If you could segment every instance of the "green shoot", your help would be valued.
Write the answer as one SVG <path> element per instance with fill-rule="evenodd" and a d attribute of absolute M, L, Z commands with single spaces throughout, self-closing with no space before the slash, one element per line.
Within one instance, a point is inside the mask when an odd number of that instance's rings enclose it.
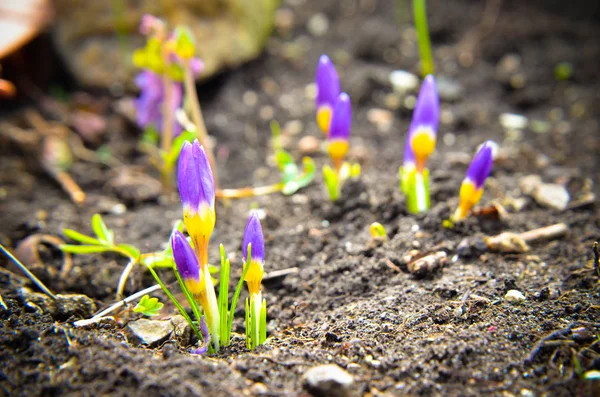
<path fill-rule="evenodd" d="M 428 211 L 430 207 L 429 180 L 429 172 L 426 168 L 421 174 L 415 170 L 409 173 L 406 180 L 407 196 L 407 207 L 408 211 L 415 214 Z M 403 174 L 401 180 L 405 177 Z"/>
<path fill-rule="evenodd" d="M 158 315 L 164 304 L 158 301 L 158 298 L 152 298 L 148 295 L 144 295 L 136 306 L 133 310 L 134 312 L 141 313 L 146 316 L 154 316 Z"/>
<path fill-rule="evenodd" d="M 376 240 L 387 240 L 388 238 L 385 228 L 378 222 L 373 222 L 370 226 L 370 233 L 372 238 Z"/>
<path fill-rule="evenodd" d="M 232 300 L 229 312 L 229 315 L 227 331 L 227 337 L 225 340 L 229 341 L 232 327 L 235 310 L 243 285 L 246 274 L 250 266 L 245 266 L 243 270 L 239 281 L 236 287 Z M 251 244 L 248 244 L 247 257 L 247 262 L 245 263 L 250 263 L 251 257 L 251 251 L 252 247 Z M 246 316 L 248 316 L 248 310 L 246 310 Z"/>
<path fill-rule="evenodd" d="M 417 33 L 418 43 L 421 60 L 421 71 L 423 78 L 430 74 L 434 75 L 434 65 L 431 48 L 426 9 L 426 0 L 413 0 L 413 12 Z"/>
<path fill-rule="evenodd" d="M 226 256 L 225 250 L 222 243 L 220 246 L 220 257 L 221 265 L 220 274 L 218 303 L 220 316 L 220 330 L 221 334 L 220 339 L 224 346 L 228 346 L 230 342 L 230 336 L 228 326 L 229 321 L 228 304 L 228 295 L 230 275 L 230 264 L 229 260 Z"/>

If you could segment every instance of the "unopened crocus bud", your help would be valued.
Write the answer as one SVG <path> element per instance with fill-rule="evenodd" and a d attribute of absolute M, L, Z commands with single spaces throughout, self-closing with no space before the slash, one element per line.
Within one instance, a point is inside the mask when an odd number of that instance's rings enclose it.
<path fill-rule="evenodd" d="M 413 160 L 418 172 L 422 172 L 425 167 L 427 160 L 435 148 L 440 109 L 439 99 L 435 80 L 432 75 L 428 75 L 422 84 L 413 114 L 407 137 L 407 144 L 410 144 L 410 148 L 405 149 L 405 166 Z M 412 148 L 412 153 L 408 150 Z"/>
<path fill-rule="evenodd" d="M 352 113 L 350 97 L 345 93 L 341 93 L 338 97 L 335 103 L 333 115 L 331 122 L 328 138 L 327 150 L 334 164 L 335 167 L 338 172 L 349 149 L 349 142 L 352 120 Z"/>
<path fill-rule="evenodd" d="M 340 84 L 338 75 L 334 65 L 327 55 L 321 55 L 316 72 L 315 82 L 317 90 L 316 102 L 317 120 L 318 125 L 325 135 L 329 135 L 330 126 L 334 109 L 335 103 L 340 93 Z"/>
<path fill-rule="evenodd" d="M 176 230 L 171 237 L 171 243 L 173 255 L 177 270 L 189 291 L 196 297 L 199 298 L 204 292 L 202 280 L 203 275 L 197 258 L 192 248 L 185 237 L 180 231 Z"/>
<path fill-rule="evenodd" d="M 454 215 L 454 220 L 457 221 L 464 219 L 470 212 L 473 206 L 479 202 L 483 193 L 483 186 L 492 169 L 493 163 L 493 141 L 487 141 L 481 147 L 474 157 L 467 171 L 466 176 L 461 185 L 460 194 L 460 203 Z"/>
<path fill-rule="evenodd" d="M 264 239 L 262 229 L 259 218 L 254 211 L 249 218 L 245 230 L 242 245 L 242 249 L 244 256 L 244 261 L 247 261 L 248 251 L 248 246 L 250 243 L 251 249 L 250 263 L 245 263 L 245 266 L 249 266 L 244 279 L 247 283 L 250 295 L 254 295 L 259 293 L 261 289 L 261 284 L 264 272 L 264 262 L 265 258 L 264 249 Z"/>
<path fill-rule="evenodd" d="M 175 38 L 175 53 L 183 59 L 190 59 L 194 57 L 195 51 L 195 39 L 190 29 L 184 26 L 178 26 L 175 30 L 174 34 Z"/>
<path fill-rule="evenodd" d="M 178 165 L 178 186 L 183 207 L 184 223 L 191 237 L 202 266 L 208 263 L 207 249 L 209 240 L 214 228 L 216 219 L 215 210 L 215 190 L 213 176 L 205 150 L 195 139 L 193 143 L 185 142 L 181 150 Z"/>

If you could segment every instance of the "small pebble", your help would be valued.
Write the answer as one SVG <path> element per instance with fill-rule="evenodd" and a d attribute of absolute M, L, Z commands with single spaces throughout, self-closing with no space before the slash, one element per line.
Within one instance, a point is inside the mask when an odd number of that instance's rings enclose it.
<path fill-rule="evenodd" d="M 328 365 L 320 365 L 309 369 L 303 376 L 305 389 L 316 397 L 348 397 L 354 395 L 352 388 L 354 381 L 353 376 L 335 364 Z"/>
<path fill-rule="evenodd" d="M 312 136 L 303 136 L 298 143 L 298 147 L 302 155 L 312 155 L 320 151 L 320 141 L 316 137 Z"/>
<path fill-rule="evenodd" d="M 543 183 L 538 185 L 532 195 L 536 202 L 542 206 L 560 211 L 565 210 L 570 200 L 570 196 L 567 190 L 563 185 Z"/>
<path fill-rule="evenodd" d="M 419 84 L 419 78 L 415 75 L 409 72 L 402 70 L 396 70 L 391 72 L 389 76 L 389 80 L 395 92 L 399 94 L 403 94 L 407 92 L 415 92 Z"/>
<path fill-rule="evenodd" d="M 504 113 L 499 116 L 499 121 L 502 127 L 507 130 L 514 129 L 520 130 L 524 129 L 528 126 L 529 122 L 527 117 L 521 115 L 510 113 Z"/>
<path fill-rule="evenodd" d="M 262 383 L 258 382 L 256 383 L 255 383 L 251 386 L 250 391 L 253 395 L 263 395 L 268 393 L 268 388 Z"/>
<path fill-rule="evenodd" d="M 307 24 L 307 29 L 312 36 L 319 37 L 325 35 L 329 29 L 329 21 L 326 15 L 322 13 L 319 13 L 312 16 L 309 20 Z"/>
<path fill-rule="evenodd" d="M 524 295 L 520 292 L 520 291 L 512 289 L 514 290 L 510 290 L 506 293 L 504 298 L 506 302 L 513 304 L 519 304 L 525 301 L 526 299 Z"/>
<path fill-rule="evenodd" d="M 135 340 L 140 344 L 151 346 L 156 346 L 169 337 L 173 329 L 173 323 L 169 320 L 152 320 L 141 318 L 141 319 L 129 322 L 127 327 L 133 338 Z"/>
<path fill-rule="evenodd" d="M 369 122 L 370 122 L 376 126 L 379 132 L 388 132 L 392 125 L 394 117 L 392 112 L 388 111 L 388 110 L 376 108 L 373 108 L 368 110 L 367 114 L 367 118 Z"/>

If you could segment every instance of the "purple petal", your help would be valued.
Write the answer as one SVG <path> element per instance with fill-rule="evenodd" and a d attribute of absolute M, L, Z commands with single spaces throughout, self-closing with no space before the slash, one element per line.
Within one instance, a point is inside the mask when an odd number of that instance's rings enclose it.
<path fill-rule="evenodd" d="M 180 231 L 176 230 L 173 234 L 171 240 L 173 255 L 177 269 L 183 280 L 191 280 L 200 281 L 200 266 L 197 258 L 192 248 L 185 237 Z"/>
<path fill-rule="evenodd" d="M 331 140 L 337 139 L 338 140 L 349 140 L 350 132 L 352 121 L 352 111 L 350 97 L 345 93 L 341 93 L 338 97 L 334 106 L 328 139 Z"/>
<path fill-rule="evenodd" d="M 466 177 L 472 181 L 477 189 L 482 187 L 490 173 L 493 165 L 493 155 L 492 142 L 487 140 L 474 157 L 466 173 Z"/>
<path fill-rule="evenodd" d="M 440 104 L 436 85 L 434 77 L 431 75 L 427 75 L 421 87 L 414 111 L 409 130 L 409 133 L 423 127 L 430 128 L 433 130 L 434 134 L 437 134 L 438 124 L 439 124 Z"/>
<path fill-rule="evenodd" d="M 200 197 L 198 197 L 198 208 L 201 204 L 205 204 L 214 209 L 215 197 L 215 191 L 213 175 L 205 150 L 198 140 L 194 140 L 192 145 L 193 149 L 193 156 L 197 169 L 197 174 L 199 178 L 194 182 L 200 185 Z"/>
<path fill-rule="evenodd" d="M 192 354 L 200 355 L 204 356 L 208 351 L 208 348 L 211 338 L 209 333 L 208 326 L 205 319 L 205 316 L 202 316 L 200 320 L 200 331 L 202 335 L 203 341 L 202 345 L 198 349 L 193 349 L 189 352 Z"/>
<path fill-rule="evenodd" d="M 327 105 L 333 108 L 335 102 L 340 93 L 340 84 L 338 75 L 334 65 L 327 55 L 321 55 L 316 72 L 315 82 L 317 87 L 316 105 L 317 109 L 323 105 Z"/>
<path fill-rule="evenodd" d="M 256 212 L 253 212 L 248 219 L 244 234 L 242 245 L 242 249 L 244 257 L 244 261 L 247 258 L 248 252 L 247 248 L 249 243 L 251 243 L 251 259 L 264 264 L 265 253 L 264 255 L 264 239 L 261 224 Z"/>
<path fill-rule="evenodd" d="M 198 212 L 198 203 L 201 189 L 199 181 L 198 169 L 194 161 L 193 150 L 193 145 L 187 141 L 183 145 L 179 154 L 178 167 L 178 186 L 181 199 L 184 208 L 184 212 L 187 209 L 195 213 Z"/>
<path fill-rule="evenodd" d="M 190 62 L 190 66 L 192 71 L 192 74 L 196 77 L 200 75 L 204 69 L 205 66 L 203 61 L 201 59 L 197 58 L 192 58 Z"/>

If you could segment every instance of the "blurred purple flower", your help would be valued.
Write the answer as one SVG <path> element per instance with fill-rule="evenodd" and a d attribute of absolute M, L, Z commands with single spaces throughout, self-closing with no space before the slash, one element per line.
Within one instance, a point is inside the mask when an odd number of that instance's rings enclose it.
<path fill-rule="evenodd" d="M 350 98 L 347 93 L 341 93 L 336 99 L 332 118 L 328 138 L 330 141 L 334 140 L 349 141 L 352 122 L 352 110 Z"/>
<path fill-rule="evenodd" d="M 466 173 L 466 179 L 472 182 L 476 189 L 480 189 L 484 184 L 491 171 L 493 164 L 493 141 L 486 141 L 474 157 Z"/>
<path fill-rule="evenodd" d="M 208 347 L 211 339 L 206 321 L 203 315 L 200 320 L 200 331 L 202 335 L 203 339 L 202 345 L 199 348 L 193 349 L 189 352 L 192 354 L 204 356 L 208 351 Z"/>
<path fill-rule="evenodd" d="M 135 102 L 137 123 L 141 128 L 145 128 L 153 124 L 157 130 L 161 131 L 163 118 L 162 111 L 164 96 L 164 88 L 161 76 L 148 70 L 144 70 L 136 76 L 135 81 L 136 85 L 140 88 L 140 95 Z M 171 107 L 173 112 L 181 107 L 183 98 L 182 85 L 177 82 L 172 83 Z M 182 127 L 174 118 L 173 131 L 174 137 L 182 131 Z"/>

